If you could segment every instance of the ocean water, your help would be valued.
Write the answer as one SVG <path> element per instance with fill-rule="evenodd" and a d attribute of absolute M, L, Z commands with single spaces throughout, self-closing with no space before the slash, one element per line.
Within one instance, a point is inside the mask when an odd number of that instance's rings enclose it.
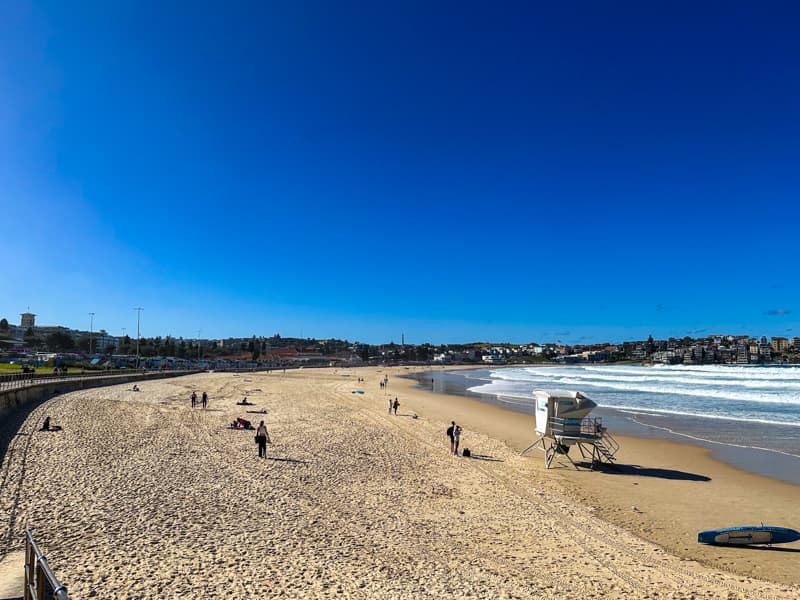
<path fill-rule="evenodd" d="M 579 390 L 588 393 L 599 405 L 623 410 L 739 421 L 745 423 L 759 423 L 795 426 L 800 438 L 800 368 L 777 366 L 632 366 L 578 366 L 494 369 L 489 371 L 489 380 L 484 384 L 470 387 L 469 391 L 530 401 L 533 389 L 556 389 Z"/>
<path fill-rule="evenodd" d="M 420 380 L 422 386 L 449 393 L 463 393 L 522 413 L 533 414 L 533 390 L 538 389 L 580 390 L 590 396 L 600 407 L 595 411 L 612 430 L 620 433 L 690 442 L 710 448 L 716 457 L 749 470 L 800 483 L 800 366 L 726 366 L 722 365 L 678 366 L 599 365 L 488 368 L 469 371 L 435 372 Z"/>

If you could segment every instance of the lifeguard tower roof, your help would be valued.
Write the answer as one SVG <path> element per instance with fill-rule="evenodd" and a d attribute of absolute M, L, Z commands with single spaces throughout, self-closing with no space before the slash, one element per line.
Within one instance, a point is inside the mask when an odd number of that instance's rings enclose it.
<path fill-rule="evenodd" d="M 534 391 L 534 395 L 544 395 L 555 398 L 587 399 L 589 399 L 589 397 L 579 391 L 561 390 L 557 389 L 553 390 L 544 390 L 538 389 Z"/>
<path fill-rule="evenodd" d="M 553 418 L 566 419 L 584 419 L 597 405 L 588 396 L 579 391 L 557 390 L 534 390 L 535 404 L 536 431 L 541 434 L 551 436 L 551 424 Z"/>

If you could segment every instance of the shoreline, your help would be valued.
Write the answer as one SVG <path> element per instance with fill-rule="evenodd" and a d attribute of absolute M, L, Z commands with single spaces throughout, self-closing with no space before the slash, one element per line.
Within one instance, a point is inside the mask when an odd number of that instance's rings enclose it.
<path fill-rule="evenodd" d="M 7 453 L 2 468 L 9 484 L 0 489 L 0 508 L 12 515 L 0 530 L 5 549 L 19 550 L 25 526 L 31 528 L 55 573 L 75 597 L 144 598 L 164 596 L 218 598 L 297 597 L 405 598 L 482 597 L 637 598 L 658 597 L 796 598 L 800 592 L 796 570 L 797 543 L 770 550 L 698 546 L 697 525 L 708 528 L 733 515 L 745 521 L 763 520 L 795 527 L 797 487 L 736 472 L 696 448 L 649 440 L 621 439 L 627 473 L 578 471 L 560 464 L 545 471 L 541 453 L 519 457 L 519 449 L 532 441 L 533 419 L 476 400 L 414 389 L 415 381 L 400 377 L 411 369 L 370 367 L 356 370 L 312 369 L 267 373 L 207 373 L 145 383 L 137 393 L 123 385 L 89 389 L 57 396 L 33 410 L 17 432 L 27 450 Z M 266 421 L 271 439 L 266 460 L 258 457 L 252 431 L 232 430 L 227 425 L 238 417 Z M 463 426 L 462 446 L 473 449 L 473 459 L 450 457 L 445 429 L 452 419 Z M 208 410 L 191 408 L 190 392 L 209 392 Z M 56 433 L 38 431 L 45 414 L 64 428 Z M 387 413 L 388 402 L 399 398 L 397 415 Z M 252 406 L 237 404 L 246 395 Z M 388 389 L 378 386 L 388 376 Z"/>
<path fill-rule="evenodd" d="M 800 486 L 800 456 L 781 450 L 702 437 L 698 427 L 686 426 L 687 431 L 677 429 L 679 422 L 697 420 L 703 417 L 654 414 L 645 410 L 622 409 L 609 406 L 599 406 L 593 414 L 603 417 L 604 423 L 615 437 L 623 436 L 637 438 L 670 441 L 677 444 L 687 444 L 708 450 L 715 459 L 740 470 Z M 487 369 L 484 365 L 429 370 L 441 379 L 433 389 L 434 393 L 449 393 L 455 396 L 463 397 L 498 406 L 515 413 L 532 417 L 533 411 L 518 410 L 519 405 L 505 402 L 493 394 L 473 392 L 468 389 L 471 382 L 458 378 L 447 378 L 448 372 Z M 418 381 L 418 389 L 431 392 L 430 387 L 415 374 L 426 371 L 408 373 L 407 378 Z M 666 423 L 656 424 L 662 418 Z"/>
<path fill-rule="evenodd" d="M 537 463 L 537 476 L 555 481 L 565 492 L 599 517 L 659 546 L 680 558 L 697 560 L 712 567 L 783 583 L 797 584 L 799 580 L 791 560 L 768 560 L 764 555 L 787 557 L 800 550 L 797 544 L 790 544 L 771 554 L 751 548 L 728 548 L 698 544 L 696 540 L 698 531 L 721 527 L 764 523 L 784 526 L 800 530 L 800 517 L 796 509 L 800 485 L 746 470 L 717 458 L 710 448 L 687 442 L 617 433 L 611 430 L 620 445 L 617 463 L 624 466 L 621 472 L 576 470 L 568 463 L 554 464 L 555 468 L 544 470 L 542 452 L 531 451 L 524 457 Z M 446 394 L 420 388 L 414 376 L 400 377 L 404 393 L 419 395 L 419 409 L 448 422 L 447 414 L 452 414 L 457 423 L 501 441 L 519 452 L 534 440 L 534 417 L 467 395 Z"/>

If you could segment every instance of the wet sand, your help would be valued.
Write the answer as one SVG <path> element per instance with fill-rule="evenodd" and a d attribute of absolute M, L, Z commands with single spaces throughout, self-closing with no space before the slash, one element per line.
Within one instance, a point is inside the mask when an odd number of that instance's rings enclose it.
<path fill-rule="evenodd" d="M 714 459 L 709 448 L 654 438 L 614 435 L 620 446 L 618 468 L 595 472 L 585 470 L 577 471 L 564 459 L 548 471 L 542 468 L 538 475 L 558 484 L 568 496 L 591 508 L 595 514 L 663 547 L 675 555 L 701 561 L 717 568 L 791 584 L 800 583 L 795 563 L 800 557 L 800 543 L 776 546 L 772 550 L 755 548 L 724 548 L 698 544 L 696 540 L 698 531 L 723 527 L 763 523 L 784 526 L 800 530 L 800 512 L 796 509 L 800 498 L 800 486 L 781 480 L 755 474 Z M 419 409 L 436 415 L 443 421 L 453 419 L 503 442 L 520 452 L 535 439 L 533 417 L 461 395 L 435 394 L 416 389 L 417 381 L 401 378 L 398 382 L 413 398 L 419 397 Z M 543 468 L 543 452 L 534 449 L 525 456 Z"/>
<path fill-rule="evenodd" d="M 240 375 L 206 374 L 142 384 L 138 394 L 120 386 L 75 392 L 52 399 L 32 412 L 7 451 L 0 475 L 7 482 L 0 491 L 0 547 L 18 551 L 26 524 L 31 527 L 58 576 L 69 586 L 72 598 L 244 598 L 263 597 L 438 598 L 443 596 L 485 598 L 793 598 L 800 593 L 788 567 L 797 555 L 738 549 L 703 551 L 692 545 L 696 532 L 685 513 L 702 506 L 708 521 L 735 503 L 739 510 L 756 500 L 741 492 L 727 501 L 723 495 L 744 485 L 755 490 L 777 520 L 783 496 L 796 488 L 779 489 L 772 480 L 743 480 L 686 445 L 679 450 L 623 440 L 624 461 L 635 458 L 642 466 L 702 474 L 711 481 L 581 472 L 565 468 L 544 471 L 541 455 L 518 457 L 518 449 L 531 441 L 532 423 L 523 416 L 478 402 L 414 390 L 414 382 L 397 377 L 404 369 L 369 369 L 337 370 L 326 369 Z M 267 460 L 259 459 L 252 432 L 225 428 L 238 415 L 258 423 L 261 408 L 272 439 Z M 479 459 L 449 457 L 445 427 L 452 418 L 465 426 L 462 446 L 470 447 Z M 677 543 L 656 545 L 638 536 L 668 531 L 693 531 L 691 544 L 682 533 L 672 535 L 706 564 L 680 557 Z M 191 390 L 210 393 L 209 410 L 189 408 Z M 65 429 L 59 433 L 35 432 L 46 414 Z M 400 397 L 398 416 L 387 414 L 388 397 Z M 378 388 L 378 377 L 390 376 L 388 394 Z M 236 406 L 245 394 L 255 407 Z M 625 514 L 634 503 L 642 513 Z"/>

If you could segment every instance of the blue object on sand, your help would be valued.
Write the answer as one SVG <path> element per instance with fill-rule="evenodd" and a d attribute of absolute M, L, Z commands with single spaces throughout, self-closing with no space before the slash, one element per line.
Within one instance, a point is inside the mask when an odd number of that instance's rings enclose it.
<path fill-rule="evenodd" d="M 762 526 L 750 526 L 734 527 L 703 531 L 698 534 L 698 542 L 717 545 L 743 545 L 788 543 L 800 540 L 800 532 L 786 527 Z"/>
<path fill-rule="evenodd" d="M 354 390 L 350 392 L 353 394 L 362 394 L 366 393 L 362 390 Z"/>

